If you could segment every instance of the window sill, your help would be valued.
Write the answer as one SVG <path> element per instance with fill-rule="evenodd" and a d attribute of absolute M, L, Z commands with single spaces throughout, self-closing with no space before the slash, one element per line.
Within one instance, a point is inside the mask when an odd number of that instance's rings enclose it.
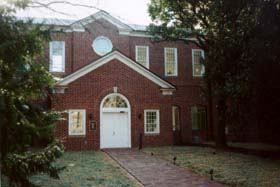
<path fill-rule="evenodd" d="M 144 133 L 144 136 L 156 136 L 160 135 L 160 133 Z"/>
<path fill-rule="evenodd" d="M 203 78 L 203 75 L 192 75 L 193 78 Z"/>
<path fill-rule="evenodd" d="M 50 71 L 48 72 L 52 74 L 56 74 L 61 75 L 66 73 L 64 72 L 54 72 Z"/>
<path fill-rule="evenodd" d="M 69 138 L 85 138 L 87 136 L 85 135 L 68 135 Z"/>

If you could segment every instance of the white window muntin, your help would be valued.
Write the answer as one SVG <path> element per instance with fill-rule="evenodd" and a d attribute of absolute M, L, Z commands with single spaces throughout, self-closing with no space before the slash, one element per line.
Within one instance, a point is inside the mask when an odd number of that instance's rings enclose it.
<path fill-rule="evenodd" d="M 159 134 L 160 132 L 160 117 L 159 110 L 153 109 L 146 109 L 148 110 L 144 110 L 144 130 L 145 134 Z M 148 123 L 147 117 L 147 113 L 149 113 L 150 112 L 155 112 L 156 114 L 156 127 L 154 131 L 148 131 L 147 127 Z"/>
<path fill-rule="evenodd" d="M 52 72 L 65 72 L 65 41 L 51 41 L 49 44 L 50 53 L 49 56 L 50 61 L 49 64 L 49 71 Z M 59 50 L 61 50 L 61 54 L 54 54 L 54 50 L 55 46 L 53 45 L 61 45 L 62 49 Z M 61 62 L 59 63 L 61 64 L 56 64 L 60 62 L 55 62 L 56 60 Z"/>
<path fill-rule="evenodd" d="M 198 76 L 195 72 L 195 55 L 194 57 L 196 51 L 197 52 L 201 52 L 202 57 L 204 60 L 204 50 L 198 49 L 192 49 L 192 64 L 193 76 L 196 77 L 200 77 L 205 73 L 205 69 L 204 65 L 202 65 L 202 69 L 200 74 Z"/>
<path fill-rule="evenodd" d="M 164 54 L 165 70 L 165 76 L 177 76 L 178 74 L 178 68 L 177 53 L 177 48 L 164 48 Z M 167 69 L 167 62 L 168 64 L 167 59 L 167 51 L 169 50 L 173 50 L 174 54 L 174 59 L 175 57 L 174 62 L 174 73 L 172 74 L 168 74 Z"/>
<path fill-rule="evenodd" d="M 139 62 L 139 58 L 138 54 L 139 56 L 138 49 L 140 48 L 144 48 L 146 51 L 146 57 L 145 55 L 146 61 L 144 66 L 147 68 L 149 68 L 149 46 L 136 46 L 135 49 L 135 58 L 136 62 L 140 63 L 140 64 L 144 65 L 140 62 Z"/>
<path fill-rule="evenodd" d="M 86 110 L 82 109 L 70 109 L 72 110 L 68 110 L 68 127 L 69 135 L 85 135 L 86 133 Z M 73 130 L 72 127 L 72 123 L 73 123 L 71 115 L 72 112 L 81 112 L 82 114 L 82 132 L 80 133 L 73 133 L 72 130 Z"/>

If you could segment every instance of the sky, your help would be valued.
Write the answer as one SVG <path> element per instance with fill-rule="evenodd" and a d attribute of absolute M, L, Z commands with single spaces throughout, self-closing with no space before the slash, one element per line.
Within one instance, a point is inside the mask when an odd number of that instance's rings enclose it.
<path fill-rule="evenodd" d="M 147 25 L 152 22 L 147 11 L 150 0 L 66 0 L 69 2 L 87 5 L 94 6 L 99 8 L 108 12 L 115 17 L 127 23 L 132 24 Z M 29 8 L 23 11 L 17 12 L 17 16 L 22 17 L 29 17 L 52 18 L 75 19 L 80 19 L 88 16 L 98 11 L 98 10 L 91 8 L 87 8 L 78 6 L 74 6 L 63 4 L 54 4 L 50 6 L 57 11 L 62 12 L 69 15 L 58 14 L 45 8 Z M 60 0 L 39 0 L 41 2 L 60 1 Z"/>

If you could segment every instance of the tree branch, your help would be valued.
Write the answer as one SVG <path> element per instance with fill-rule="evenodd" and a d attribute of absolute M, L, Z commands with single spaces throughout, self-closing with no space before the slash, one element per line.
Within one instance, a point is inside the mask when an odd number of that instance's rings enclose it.
<path fill-rule="evenodd" d="M 67 4 L 73 6 L 77 6 L 81 7 L 90 8 L 98 10 L 103 10 L 95 6 L 82 4 L 69 2 L 70 1 L 53 1 L 48 3 L 44 3 L 34 0 L 36 1 L 33 1 L 30 3 L 35 5 L 30 5 L 30 7 L 38 8 L 41 7 L 48 7 L 54 4 Z"/>

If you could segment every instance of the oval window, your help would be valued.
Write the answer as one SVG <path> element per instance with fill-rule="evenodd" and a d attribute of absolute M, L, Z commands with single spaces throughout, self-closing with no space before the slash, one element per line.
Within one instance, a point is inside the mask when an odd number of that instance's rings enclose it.
<path fill-rule="evenodd" d="M 97 54 L 101 56 L 102 56 L 112 51 L 113 46 L 111 41 L 107 37 L 101 36 L 99 37 L 98 37 L 94 40 L 92 45 L 93 49 L 95 52 Z"/>

